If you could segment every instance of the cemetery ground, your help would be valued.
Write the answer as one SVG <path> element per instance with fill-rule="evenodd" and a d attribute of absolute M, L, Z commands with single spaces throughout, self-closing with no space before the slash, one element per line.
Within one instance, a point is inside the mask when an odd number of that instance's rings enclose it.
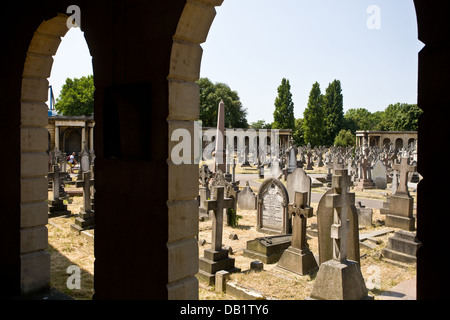
<path fill-rule="evenodd" d="M 50 218 L 48 226 L 49 234 L 49 251 L 51 255 L 51 286 L 70 297 L 79 300 L 92 300 L 93 290 L 94 256 L 93 229 L 80 236 L 69 227 L 74 221 L 82 205 L 82 196 L 72 196 L 65 202 L 72 215 L 55 218 Z M 263 271 L 250 271 L 250 263 L 255 260 L 244 256 L 247 241 L 269 235 L 256 231 L 256 210 L 238 210 L 238 225 L 234 227 L 224 224 L 223 237 L 223 245 L 230 247 L 230 257 L 235 259 L 235 266 L 241 269 L 241 273 L 231 274 L 229 281 L 237 283 L 251 292 L 258 293 L 260 298 L 264 299 L 287 300 L 303 300 L 308 298 L 313 287 L 317 271 L 309 275 L 301 276 L 277 267 L 277 264 L 264 264 Z M 394 231 L 399 230 L 394 228 L 386 228 L 384 224 L 385 216 L 381 214 L 379 209 L 373 209 L 373 227 L 360 228 L 360 236 L 375 231 L 391 230 L 391 232 L 360 242 L 361 270 L 366 283 L 374 287 L 368 291 L 376 300 L 383 299 L 382 294 L 400 283 L 414 278 L 416 274 L 416 266 L 389 261 L 383 257 L 382 253 Z M 217 292 L 214 287 L 199 281 L 199 300 L 232 300 L 238 298 L 225 293 Z M 212 220 L 199 221 L 199 257 L 203 257 L 203 251 L 210 248 L 211 240 Z M 81 282 L 80 289 L 68 289 L 67 282 L 71 274 L 67 272 L 70 266 L 78 266 L 81 271 Z M 385 202 L 387 190 L 371 190 L 359 191 L 355 194 L 357 198 L 377 199 Z M 314 255 L 318 256 L 318 242 L 316 237 L 308 233 L 308 244 Z M 325 193 L 325 188 L 313 188 L 312 193 Z M 316 222 L 316 216 L 308 220 L 308 228 Z M 318 203 L 311 202 L 315 216 Z M 238 237 L 234 240 L 230 238 L 233 233 Z M 415 197 L 415 191 L 411 191 L 411 195 Z M 249 169 L 248 173 L 256 173 Z M 254 193 L 258 191 L 253 188 Z"/>

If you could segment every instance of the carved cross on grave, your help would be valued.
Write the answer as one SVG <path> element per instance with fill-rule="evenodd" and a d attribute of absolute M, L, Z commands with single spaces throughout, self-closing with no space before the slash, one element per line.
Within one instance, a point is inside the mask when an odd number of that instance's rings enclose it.
<path fill-rule="evenodd" d="M 306 231 L 307 227 L 307 219 L 313 217 L 313 208 L 308 206 L 307 205 L 307 201 L 308 193 L 304 192 L 295 192 L 295 199 L 293 204 L 289 204 L 289 212 L 293 217 L 293 228 L 291 246 L 297 249 L 302 250 L 307 250 L 309 247 L 307 243 Z"/>
<path fill-rule="evenodd" d="M 401 163 L 402 164 L 393 164 L 392 169 L 398 171 L 400 176 L 400 179 L 396 194 L 405 194 L 409 195 L 408 187 L 407 185 L 409 172 L 416 172 L 417 170 L 416 166 L 408 165 L 408 159 L 407 157 L 403 157 Z"/>
<path fill-rule="evenodd" d="M 361 173 L 363 179 L 368 179 L 368 174 L 369 160 L 365 158 L 363 158 L 359 160 L 360 167 L 362 172 Z"/>
<path fill-rule="evenodd" d="M 208 183 L 212 176 L 212 173 L 209 168 L 205 163 L 200 169 L 199 172 L 199 179 L 202 187 L 207 187 Z"/>
<path fill-rule="evenodd" d="M 60 184 L 61 178 L 65 176 L 68 173 L 61 173 L 60 168 L 58 164 L 54 164 L 53 167 L 53 171 L 49 173 L 48 174 L 48 179 L 49 177 L 52 181 L 53 196 L 53 200 L 59 200 L 60 188 Z"/>
<path fill-rule="evenodd" d="M 82 173 L 83 179 L 84 180 L 80 180 L 76 181 L 76 187 L 78 188 L 82 187 L 83 188 L 83 192 L 84 210 L 87 213 L 92 211 L 91 202 L 90 192 L 90 188 L 94 185 L 94 179 L 91 179 L 91 173 L 92 172 L 88 171 Z"/>
<path fill-rule="evenodd" d="M 205 201 L 205 207 L 209 210 L 215 211 L 212 218 L 212 240 L 211 249 L 215 251 L 221 250 L 222 246 L 223 222 L 223 210 L 228 209 L 233 207 L 233 200 L 230 198 L 224 198 L 225 192 L 225 188 L 221 186 L 219 187 L 216 186 L 213 193 L 213 200 L 209 200 Z"/>
<path fill-rule="evenodd" d="M 331 237 L 333 240 L 333 259 L 342 262 L 347 261 L 347 235 L 349 231 L 349 219 L 350 215 L 349 210 L 350 205 L 355 202 L 355 193 L 348 193 L 348 188 L 352 185 L 351 178 L 348 174 L 348 170 L 337 170 L 333 176 L 333 181 L 332 185 L 335 189 L 337 193 L 328 195 L 326 197 L 326 206 L 330 208 L 334 208 L 334 214 L 333 223 L 331 227 Z"/>

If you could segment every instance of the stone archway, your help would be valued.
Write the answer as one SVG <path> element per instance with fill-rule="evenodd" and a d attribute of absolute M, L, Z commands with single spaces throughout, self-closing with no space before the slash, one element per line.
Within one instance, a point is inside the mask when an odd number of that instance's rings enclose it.
<path fill-rule="evenodd" d="M 189 0 L 184 7 L 173 41 L 168 79 L 169 83 L 169 141 L 175 129 L 187 129 L 194 138 L 194 123 L 199 117 L 199 87 L 195 82 L 199 79 L 202 53 L 201 44 L 205 42 L 211 25 L 216 14 L 215 6 L 220 6 L 224 0 L 211 0 L 193 1 Z M 198 164 L 193 163 L 194 155 L 191 164 L 174 165 L 169 154 L 169 194 L 167 204 L 168 208 L 169 238 L 167 243 L 169 262 L 169 281 L 167 285 L 169 299 L 198 299 L 198 281 L 195 275 L 198 271 L 198 246 L 195 238 L 198 231 L 198 207 L 196 199 L 198 195 Z M 173 149 L 177 142 L 169 142 L 169 150 Z M 190 221 L 186 226 L 183 222 Z"/>
<path fill-rule="evenodd" d="M 48 232 L 46 226 L 48 217 L 47 198 L 47 190 L 48 182 L 45 176 L 48 172 L 48 156 L 46 152 L 48 148 L 48 132 L 46 128 L 48 121 L 48 108 L 46 104 L 49 84 L 47 80 L 50 76 L 54 56 L 61 42 L 61 38 L 67 33 L 68 29 L 66 23 L 68 16 L 60 14 L 52 19 L 42 22 L 35 32 L 28 49 L 23 71 L 21 97 L 21 141 L 20 145 L 21 159 L 20 173 L 21 193 L 20 264 L 20 289 L 22 293 L 27 293 L 46 287 L 50 282 L 50 254 L 46 251 L 48 244 Z"/>

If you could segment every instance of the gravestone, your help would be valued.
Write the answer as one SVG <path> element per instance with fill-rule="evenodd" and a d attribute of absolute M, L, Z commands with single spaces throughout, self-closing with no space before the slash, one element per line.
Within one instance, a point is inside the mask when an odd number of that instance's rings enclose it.
<path fill-rule="evenodd" d="M 257 214 L 257 224 L 256 228 L 258 232 L 273 234 L 287 234 L 291 233 L 291 225 L 288 210 L 289 198 L 288 193 L 283 183 L 277 179 L 271 178 L 265 180 L 261 186 L 258 193 Z"/>
<path fill-rule="evenodd" d="M 246 185 L 243 190 L 240 191 L 238 201 L 238 206 L 240 210 L 256 210 L 257 204 L 257 197 L 251 188 L 248 181 L 247 181 Z"/>
<path fill-rule="evenodd" d="M 295 193 L 298 192 L 307 192 L 307 205 L 310 206 L 311 202 L 311 190 L 312 180 L 302 168 L 296 168 L 292 173 L 288 175 L 287 180 L 287 185 L 286 187 L 288 191 L 289 199 L 294 199 Z"/>
<path fill-rule="evenodd" d="M 54 198 L 49 200 L 48 213 L 49 218 L 57 217 L 62 216 L 69 215 L 72 213 L 67 209 L 67 205 L 64 204 L 63 199 L 60 199 L 60 190 L 61 180 L 68 174 L 65 172 L 60 172 L 60 168 L 58 164 L 54 164 L 52 172 L 48 173 L 48 177 L 52 182 L 52 197 Z"/>
<path fill-rule="evenodd" d="M 219 170 L 226 174 L 226 161 L 225 138 L 225 105 L 222 99 L 219 104 L 218 110 L 217 129 L 216 139 L 215 156 L 215 173 Z"/>
<path fill-rule="evenodd" d="M 408 165 L 408 157 L 403 157 L 400 164 L 393 164 L 392 169 L 398 171 L 399 177 L 399 182 L 395 193 L 390 197 L 389 212 L 386 216 L 386 226 L 389 227 L 399 228 L 408 231 L 415 231 L 415 219 L 413 216 L 413 211 L 414 199 L 410 196 L 407 185 L 408 181 L 408 173 L 416 171 L 416 166 Z"/>
<path fill-rule="evenodd" d="M 234 190 L 231 183 L 225 178 L 225 174 L 219 169 L 213 176 L 210 183 L 211 187 L 210 196 L 211 200 L 213 197 L 214 187 L 224 187 L 225 196 L 228 198 L 232 198 L 233 204 L 232 208 L 229 208 L 234 210 L 235 215 L 237 211 L 237 205 L 238 191 Z M 228 209 L 224 209 L 225 222 L 229 225 L 232 218 Z M 211 219 L 211 211 L 209 215 Z"/>
<path fill-rule="evenodd" d="M 280 167 L 280 163 L 277 161 L 275 161 L 271 163 L 270 172 L 273 178 L 278 179 L 283 175 L 283 172 L 281 168 Z"/>
<path fill-rule="evenodd" d="M 367 208 L 361 204 L 361 202 L 356 203 L 356 207 L 358 215 L 358 222 L 360 227 L 372 227 L 373 221 L 373 209 L 371 208 Z"/>
<path fill-rule="evenodd" d="M 204 164 L 200 167 L 199 172 L 199 180 L 200 184 L 199 189 L 199 218 L 209 218 L 209 216 L 208 212 L 204 206 L 205 201 L 209 199 L 210 198 L 209 181 L 212 178 L 213 174 L 209 168 L 208 165 Z"/>
<path fill-rule="evenodd" d="M 348 170 L 334 170 L 332 182 L 332 188 L 325 193 L 319 202 L 317 212 L 318 243 L 319 251 L 319 263 L 321 264 L 333 258 L 333 241 L 331 237 L 331 227 L 334 223 L 334 213 L 335 209 L 327 205 L 327 196 L 341 192 L 341 190 L 338 178 L 343 174 L 348 174 Z M 349 232 L 347 234 L 348 240 L 347 238 L 348 245 L 347 250 L 348 258 L 359 263 L 360 262 L 359 241 L 358 219 L 358 215 L 355 203 L 354 194 L 349 194 L 350 200 L 348 203 Z"/>
<path fill-rule="evenodd" d="M 313 254 L 309 249 L 306 233 L 307 229 L 307 219 L 313 217 L 313 209 L 307 205 L 308 197 L 308 192 L 296 192 L 294 197 L 295 201 L 291 204 L 289 204 L 289 211 L 293 217 L 293 230 L 291 244 L 283 253 L 277 265 L 279 267 L 301 275 L 309 274 L 318 269 L 318 266 L 315 258 Z"/>
<path fill-rule="evenodd" d="M 355 189 L 363 190 L 366 189 L 372 189 L 376 186 L 375 185 L 370 177 L 369 173 L 371 169 L 370 162 L 367 158 L 363 158 L 358 161 L 359 167 L 359 177 L 360 177 L 356 186 L 355 185 Z"/>
<path fill-rule="evenodd" d="M 76 187 L 78 188 L 83 187 L 83 207 L 81 208 L 79 216 L 75 219 L 75 223 L 71 225 L 71 228 L 80 233 L 85 230 L 91 229 L 95 227 L 94 212 L 92 209 L 91 191 L 91 187 L 94 185 L 94 181 L 91 176 L 91 171 L 83 172 L 83 180 L 76 180 Z"/>
<path fill-rule="evenodd" d="M 387 169 L 383 162 L 380 160 L 376 160 L 375 164 L 373 165 L 372 172 L 372 179 L 375 184 L 375 188 L 378 189 L 386 189 L 387 187 Z"/>
<path fill-rule="evenodd" d="M 355 198 L 353 193 L 349 193 L 348 189 L 351 185 L 351 179 L 347 170 L 337 171 L 333 176 L 333 193 L 324 196 L 326 207 L 333 209 L 333 223 L 330 227 L 330 237 L 333 243 L 333 248 L 332 259 L 322 263 L 317 274 L 310 298 L 320 300 L 361 300 L 370 298 L 361 271 L 359 262 L 354 261 L 349 259 L 349 255 L 348 248 L 352 246 L 349 240 L 348 234 L 352 233 L 350 222 L 353 215 L 351 208 L 354 204 Z M 356 242 L 359 250 L 359 234 Z"/>
<path fill-rule="evenodd" d="M 223 215 L 224 209 L 232 208 L 234 202 L 229 198 L 225 198 L 225 189 L 222 185 L 217 187 L 213 187 L 212 200 L 208 200 L 206 205 L 207 209 L 213 211 L 212 222 L 212 227 L 211 248 L 204 251 L 204 257 L 199 258 L 199 271 L 197 275 L 200 279 L 211 285 L 215 283 L 215 275 L 217 271 L 224 270 L 230 272 L 238 272 L 241 270 L 235 267 L 235 261 L 233 258 L 229 258 L 229 251 L 223 248 L 222 249 L 223 223 L 224 216 Z"/>

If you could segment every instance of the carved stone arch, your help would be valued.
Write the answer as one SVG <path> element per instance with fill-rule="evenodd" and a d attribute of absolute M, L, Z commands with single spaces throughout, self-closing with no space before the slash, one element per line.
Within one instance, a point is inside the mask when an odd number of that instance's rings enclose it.
<path fill-rule="evenodd" d="M 178 129 L 187 129 L 193 138 L 198 133 L 194 133 L 194 122 L 199 119 L 199 87 L 196 83 L 200 76 L 200 69 L 202 54 L 201 44 L 205 42 L 211 25 L 216 14 L 215 6 L 220 6 L 224 0 L 187 0 L 176 30 L 173 41 L 168 78 L 169 86 L 169 114 L 168 118 L 169 128 L 169 152 L 168 165 L 169 169 L 168 218 L 169 238 L 167 244 L 168 252 L 169 278 L 167 286 L 169 299 L 198 299 L 198 281 L 195 275 L 198 270 L 198 247 L 196 239 L 198 228 L 198 219 L 195 227 L 187 228 L 183 225 L 182 221 L 194 219 L 198 214 L 198 207 L 196 199 L 198 195 L 198 164 L 194 163 L 190 164 L 175 165 L 172 161 L 170 152 L 177 143 L 171 141 L 172 133 Z"/>

